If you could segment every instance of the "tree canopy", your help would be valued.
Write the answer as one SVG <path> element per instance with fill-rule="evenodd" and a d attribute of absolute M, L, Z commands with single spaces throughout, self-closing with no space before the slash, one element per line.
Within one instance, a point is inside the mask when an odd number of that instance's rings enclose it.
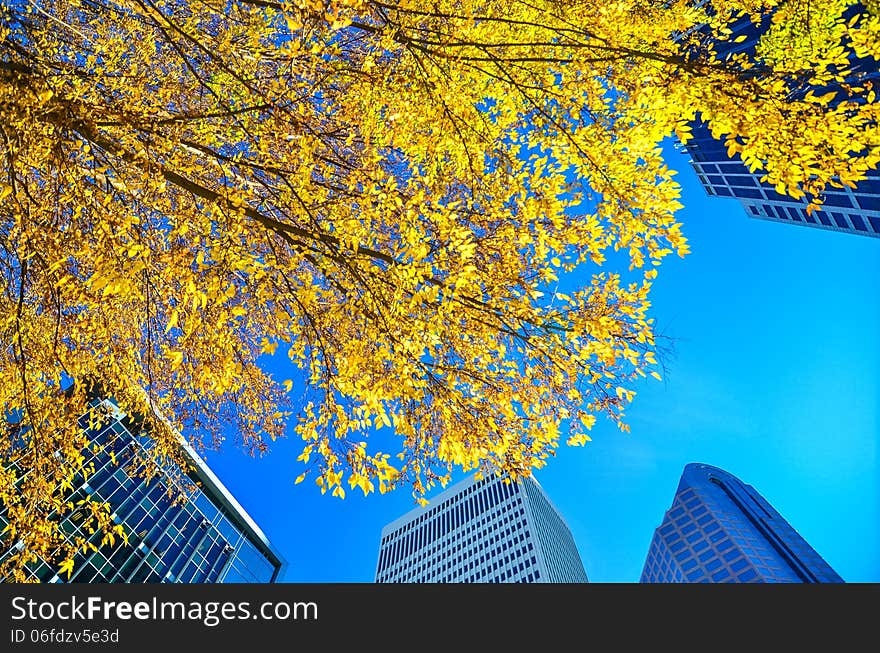
<path fill-rule="evenodd" d="M 58 516 L 72 509 L 63 491 L 82 470 L 84 439 L 75 418 L 85 411 L 89 380 L 99 380 L 127 413 L 144 416 L 157 462 L 180 461 L 178 434 L 214 446 L 232 429 L 248 449 L 261 451 L 290 426 L 303 441 L 302 468 L 332 495 L 410 486 L 418 499 L 456 468 L 523 474 L 546 463 L 560 443 L 584 444 L 596 419 L 606 417 L 624 428 L 623 411 L 634 395 L 634 380 L 659 373 L 649 294 L 663 257 L 689 251 L 678 221 L 679 188 L 661 156 L 661 142 L 670 135 L 686 140 L 697 118 L 780 191 L 819 204 L 824 187 L 851 185 L 880 162 L 876 89 L 853 62 L 880 60 L 880 19 L 874 5 L 786 0 L 621 0 L 595 3 L 572 0 L 296 0 L 8 0 L 0 10 L 0 365 L 2 410 L 28 426 L 0 441 L 0 501 L 7 511 L 6 543 L 25 543 L 8 565 L 51 556 L 70 559 L 77 546 L 57 531 Z M 735 54 L 729 23 L 744 15 L 757 24 L 773 16 L 755 51 Z M 279 352 L 300 371 L 285 381 L 266 374 L 259 357 Z M 113 526 L 96 502 L 94 528 L 104 532 Z M 368 439 L 379 428 L 392 448 L 376 451 Z"/>

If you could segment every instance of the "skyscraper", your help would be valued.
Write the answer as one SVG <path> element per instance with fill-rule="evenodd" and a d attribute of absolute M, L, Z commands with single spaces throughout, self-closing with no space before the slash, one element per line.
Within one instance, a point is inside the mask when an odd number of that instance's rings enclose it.
<path fill-rule="evenodd" d="M 176 504 L 166 492 L 170 484 L 176 484 L 171 471 L 147 483 L 136 474 L 128 474 L 128 466 L 149 442 L 140 436 L 134 424 L 110 399 L 92 399 L 92 406 L 102 402 L 112 418 L 87 434 L 92 444 L 85 452 L 85 466 L 94 465 L 94 470 L 70 498 L 75 501 L 86 496 L 105 501 L 111 506 L 114 522 L 123 524 L 128 537 L 128 544 L 117 539 L 113 546 L 99 546 L 96 552 L 77 555 L 72 576 L 58 575 L 56 567 L 42 560 L 28 567 L 31 578 L 44 582 L 127 583 L 189 583 L 276 582 L 286 565 L 259 528 L 193 449 L 185 445 L 186 454 L 192 463 L 191 479 L 198 487 L 189 500 Z M 78 510 L 64 516 L 60 526 L 71 539 L 77 535 L 90 537 L 79 528 L 85 514 Z M 101 533 L 90 536 L 95 545 L 100 543 Z M 86 417 L 79 420 L 82 429 L 89 429 Z M 0 550 L 0 560 L 14 549 Z M 0 512 L 0 529 L 6 523 Z"/>
<path fill-rule="evenodd" d="M 582 583 L 588 580 L 571 532 L 534 477 L 514 483 L 492 475 L 479 480 L 473 476 L 448 488 L 423 507 L 412 510 L 383 528 L 375 578 L 376 582 L 497 583 Z"/>
<path fill-rule="evenodd" d="M 753 488 L 723 470 L 705 464 L 693 463 L 685 467 L 672 504 L 653 536 L 641 577 L 641 583 L 686 582 L 758 582 L 839 583 L 844 581 L 770 504 Z"/>
<path fill-rule="evenodd" d="M 880 172 L 872 170 L 867 179 L 856 183 L 856 188 L 828 188 L 822 196 L 823 208 L 810 214 L 806 212 L 806 202 L 777 193 L 771 184 L 759 180 L 763 173 L 750 171 L 737 155 L 729 157 L 723 144 L 714 138 L 702 122 L 692 126 L 693 137 L 684 148 L 691 158 L 690 162 L 706 192 L 711 196 L 737 198 L 749 217 L 779 222 L 802 225 L 880 238 Z"/>
<path fill-rule="evenodd" d="M 810 214 L 806 212 L 807 203 L 776 192 L 773 186 L 760 180 L 764 173 L 750 171 L 738 155 L 729 156 L 723 144 L 713 137 L 704 122 L 697 121 L 691 124 L 693 137 L 683 148 L 691 156 L 691 164 L 709 196 L 738 198 L 748 216 L 766 220 L 807 226 L 880 238 L 880 171 L 875 169 L 868 173 L 868 178 L 856 183 L 856 189 L 828 187 L 822 196 L 823 208 Z M 746 16 L 731 23 L 732 34 L 726 42 L 715 42 L 719 55 L 742 53 L 753 55 L 760 36 L 769 26 L 769 15 L 759 24 L 754 26 Z M 855 86 L 870 83 L 880 87 L 880 72 L 877 61 L 871 57 L 853 62 L 851 84 Z M 844 18 L 851 18 L 858 9 L 858 5 L 852 5 Z M 844 93 L 840 85 L 822 90 Z M 736 43 L 736 37 L 745 37 L 743 41 Z"/>

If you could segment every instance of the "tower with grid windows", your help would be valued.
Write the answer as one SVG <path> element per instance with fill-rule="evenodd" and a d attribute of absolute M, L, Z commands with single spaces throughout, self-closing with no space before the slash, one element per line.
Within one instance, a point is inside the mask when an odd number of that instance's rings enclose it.
<path fill-rule="evenodd" d="M 383 527 L 375 578 L 378 583 L 584 583 L 588 580 L 570 529 L 533 476 L 513 483 L 492 475 L 479 479 L 473 476 L 445 490 L 423 507 L 413 510 Z"/>
<path fill-rule="evenodd" d="M 693 463 L 685 467 L 672 504 L 653 536 L 641 577 L 641 583 L 686 582 L 778 582 L 801 583 L 842 583 L 842 579 L 828 564 L 755 489 L 723 470 L 705 464 Z"/>
<path fill-rule="evenodd" d="M 778 193 L 770 183 L 761 180 L 762 171 L 752 172 L 736 153 L 730 157 L 724 144 L 713 137 L 705 123 L 699 119 L 691 124 L 693 137 L 682 147 L 708 196 L 736 198 L 740 203 L 749 217 L 790 224 L 796 224 L 829 230 L 880 238 L 880 170 L 875 169 L 868 172 L 867 178 L 856 183 L 855 188 L 843 187 L 828 187 L 821 196 L 822 209 L 807 213 L 807 202 Z M 753 57 L 760 37 L 770 26 L 771 15 L 767 13 L 755 25 L 748 16 L 740 17 L 729 26 L 733 33 L 726 41 L 713 43 L 720 55 L 743 53 Z M 837 94 L 830 107 L 847 97 L 847 86 L 858 86 L 880 88 L 880 70 L 876 59 L 865 57 L 852 62 L 847 85 L 832 84 L 821 90 L 814 89 L 817 95 L 832 92 Z M 851 19 L 864 8 L 858 3 L 853 3 L 844 15 L 844 19 Z M 736 37 L 744 37 L 742 41 L 736 43 Z"/>
<path fill-rule="evenodd" d="M 87 479 L 83 479 L 70 498 L 72 502 L 89 495 L 110 504 L 113 522 L 122 524 L 127 534 L 127 543 L 118 538 L 113 545 L 99 547 L 101 533 L 87 534 L 80 528 L 85 515 L 81 509 L 62 516 L 61 529 L 72 539 L 80 535 L 96 544 L 98 550 L 77 554 L 71 576 L 59 574 L 56 566 L 42 559 L 27 566 L 31 580 L 45 582 L 111 583 L 268 583 L 277 581 L 286 565 L 261 530 L 195 451 L 181 439 L 192 470 L 189 475 L 195 487 L 183 488 L 181 470 L 165 469 L 148 483 L 138 472 L 137 461 L 150 440 L 141 435 L 137 422 L 119 410 L 112 400 L 96 396 L 90 401 L 93 408 L 103 407 L 109 417 L 96 426 L 90 426 L 87 416 L 80 418 L 80 427 L 87 431 L 90 445 L 84 452 L 84 467 L 94 467 Z M 15 550 L 16 542 L 0 542 L 0 561 Z M 167 491 L 172 485 L 179 492 L 186 492 L 186 500 L 176 503 Z M 0 510 L 0 530 L 5 524 L 4 514 Z"/>
<path fill-rule="evenodd" d="M 870 170 L 867 179 L 857 182 L 855 188 L 828 188 L 822 195 L 822 209 L 807 213 L 807 203 L 776 192 L 772 185 L 760 179 L 763 174 L 750 171 L 737 154 L 729 157 L 723 143 L 713 138 L 705 124 L 697 123 L 692 126 L 693 136 L 684 148 L 691 158 L 690 162 L 707 194 L 714 197 L 737 198 L 749 217 L 776 222 L 809 226 L 835 231 L 880 238 L 880 171 Z"/>

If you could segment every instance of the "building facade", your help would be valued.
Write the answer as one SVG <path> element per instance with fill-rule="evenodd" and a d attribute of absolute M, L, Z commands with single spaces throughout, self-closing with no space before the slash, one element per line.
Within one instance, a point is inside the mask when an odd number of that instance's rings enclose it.
<path fill-rule="evenodd" d="M 693 136 L 682 149 L 691 157 L 691 164 L 707 194 L 711 196 L 736 198 L 750 217 L 789 224 L 797 224 L 835 231 L 875 237 L 880 237 L 880 170 L 871 170 L 866 179 L 856 183 L 856 188 L 842 188 L 828 187 L 821 197 L 823 209 L 807 214 L 807 202 L 776 193 L 773 186 L 762 180 L 763 172 L 751 172 L 738 155 L 729 156 L 723 144 L 713 137 L 704 122 L 696 121 L 691 125 Z M 732 35 L 724 42 L 714 42 L 719 55 L 742 53 L 753 57 L 760 35 L 768 28 L 770 16 L 766 15 L 760 24 L 752 24 L 746 16 L 731 23 Z M 852 79 L 847 80 L 854 86 L 872 83 L 880 88 L 880 72 L 877 61 L 872 58 L 856 60 L 852 66 Z M 817 96 L 832 91 L 843 94 L 843 89 L 838 85 L 815 90 Z M 846 18 L 852 17 L 860 8 L 854 4 L 848 11 Z M 743 41 L 735 43 L 736 37 L 744 37 Z"/>
<path fill-rule="evenodd" d="M 823 208 L 808 214 L 806 202 L 777 193 L 771 185 L 761 179 L 762 173 L 750 171 L 736 154 L 729 158 L 723 144 L 714 138 L 703 123 L 692 124 L 693 137 L 685 146 L 690 162 L 707 194 L 711 196 L 736 198 L 750 217 L 789 224 L 797 224 L 830 230 L 880 238 L 880 171 L 870 171 L 868 178 L 857 183 L 855 188 L 828 188 L 822 195 Z"/>
<path fill-rule="evenodd" d="M 693 463 L 685 467 L 673 501 L 661 524 L 655 531 L 640 579 L 642 583 L 748 582 L 841 583 L 842 579 L 824 560 L 756 490 L 725 471 L 705 464 Z"/>
<path fill-rule="evenodd" d="M 94 399 L 93 405 L 102 401 L 112 418 L 97 428 L 90 429 L 84 417 L 79 426 L 87 430 L 92 446 L 87 449 L 85 465 L 94 465 L 94 470 L 70 498 L 75 501 L 88 495 L 110 504 L 114 521 L 123 524 L 128 537 L 127 545 L 118 538 L 114 545 L 99 546 L 97 552 L 77 555 L 71 577 L 59 575 L 55 567 L 43 561 L 28 567 L 32 578 L 44 582 L 120 583 L 265 583 L 277 581 L 286 565 L 259 528 L 193 449 L 184 446 L 193 468 L 190 477 L 197 487 L 188 500 L 176 503 L 167 493 L 170 484 L 179 484 L 170 472 L 147 483 L 135 473 L 128 474 L 129 467 L 148 444 L 148 440 L 137 435 L 138 429 L 109 399 Z M 85 535 L 78 527 L 84 516 L 79 510 L 64 516 L 61 526 L 68 536 Z M 91 538 L 99 545 L 101 534 Z M 0 528 L 6 523 L 0 513 Z"/>
<path fill-rule="evenodd" d="M 571 533 L 563 519 L 534 477 L 510 483 L 494 475 L 478 479 L 474 476 L 448 488 L 423 507 L 413 510 L 383 527 L 375 578 L 378 583 L 586 583 L 588 579 Z"/>

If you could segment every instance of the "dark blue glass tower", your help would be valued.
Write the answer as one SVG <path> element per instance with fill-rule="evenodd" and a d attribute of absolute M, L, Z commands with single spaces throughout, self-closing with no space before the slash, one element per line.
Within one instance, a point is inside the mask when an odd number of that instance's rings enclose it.
<path fill-rule="evenodd" d="M 705 464 L 693 463 L 685 467 L 672 504 L 653 536 L 641 577 L 641 583 L 685 582 L 777 582 L 800 583 L 842 583 L 842 579 L 794 529 L 756 490 L 725 471 Z"/>
<path fill-rule="evenodd" d="M 683 148 L 691 156 L 691 164 L 708 195 L 738 199 L 750 217 L 791 224 L 796 224 L 880 238 L 880 170 L 870 171 L 867 179 L 857 182 L 855 189 L 828 187 L 821 197 L 823 208 L 810 214 L 806 212 L 807 203 L 776 192 L 773 186 L 761 180 L 763 173 L 750 171 L 737 154 L 729 157 L 723 144 L 714 138 L 704 123 L 698 121 L 692 124 L 693 137 Z M 739 53 L 753 55 L 759 38 L 769 23 L 769 14 L 761 24 L 755 26 L 746 18 L 740 18 L 731 25 L 733 35 L 724 43 L 714 43 L 720 55 Z M 880 72 L 877 61 L 871 58 L 857 60 L 852 67 L 852 85 L 872 84 L 880 89 Z M 844 90 L 840 85 L 817 90 L 816 94 L 832 91 L 842 94 Z M 732 43 L 739 36 L 746 36 L 741 43 Z M 856 12 L 860 8 L 855 4 L 848 13 Z"/>

